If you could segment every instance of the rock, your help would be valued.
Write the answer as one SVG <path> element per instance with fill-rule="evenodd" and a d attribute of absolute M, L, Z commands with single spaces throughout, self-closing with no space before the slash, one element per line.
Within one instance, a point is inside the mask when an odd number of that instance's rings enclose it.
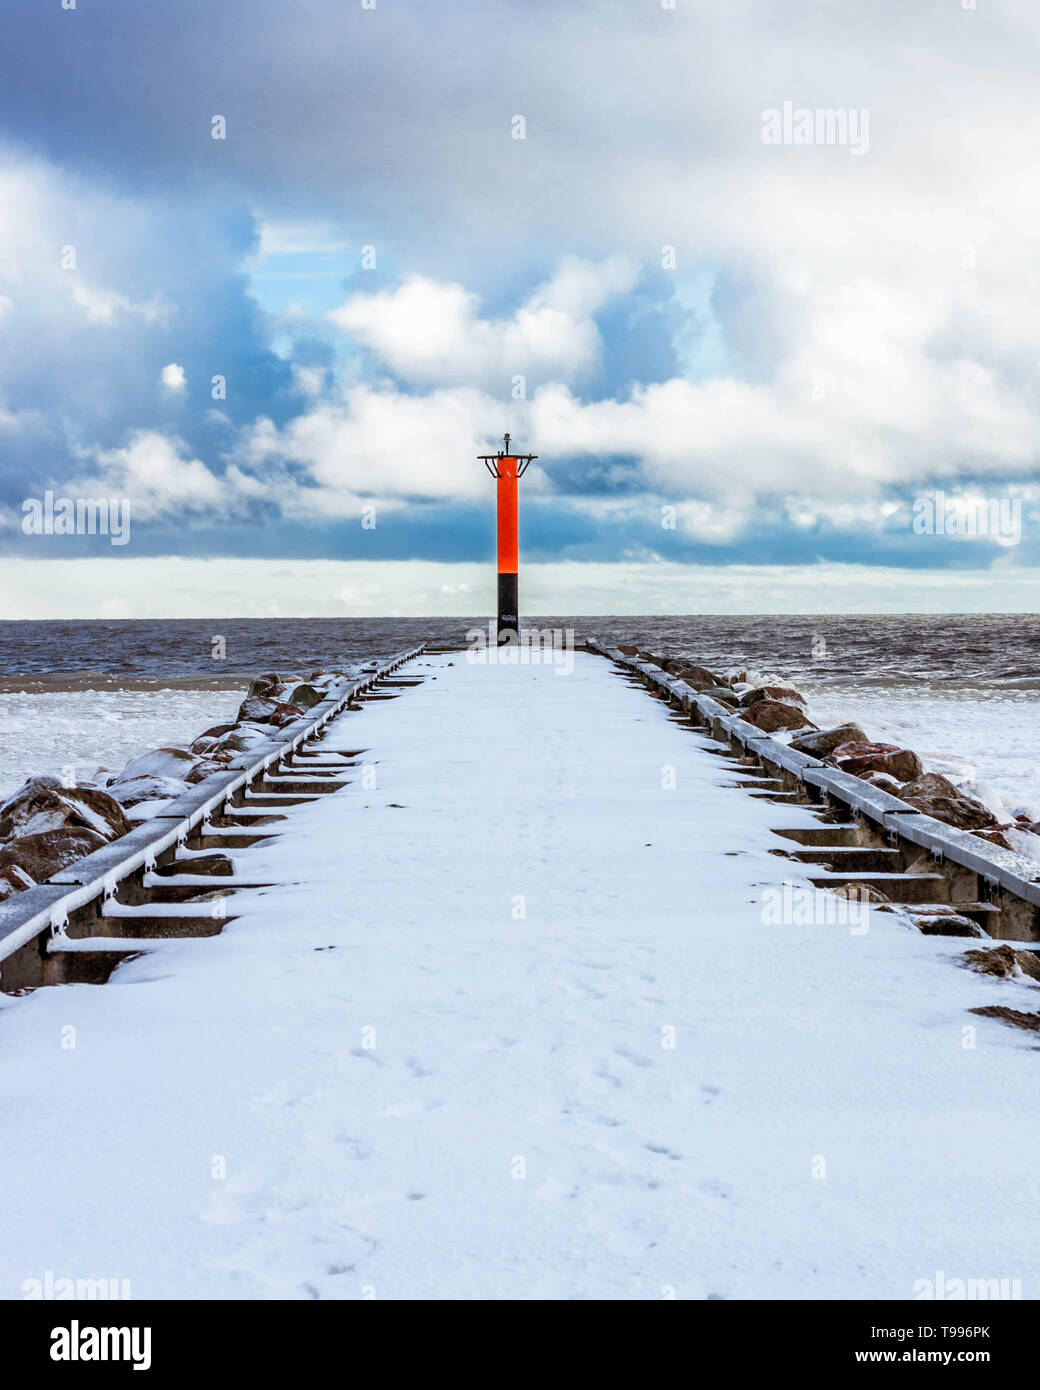
<path fill-rule="evenodd" d="M 262 698 L 258 696 L 249 696 L 243 702 L 238 711 L 238 720 L 274 725 L 280 727 L 303 714 L 303 709 L 298 706 L 277 700 Z"/>
<path fill-rule="evenodd" d="M 873 886 L 857 882 L 837 886 L 830 890 L 834 896 L 858 902 L 886 904 L 890 901 L 882 891 Z"/>
<path fill-rule="evenodd" d="M 771 700 L 761 700 L 743 710 L 743 718 L 757 727 L 768 733 L 784 729 L 815 728 L 803 709 L 797 705 Z"/>
<path fill-rule="evenodd" d="M 703 695 L 727 706 L 735 710 L 739 704 L 739 699 L 736 693 L 729 686 L 698 688 L 697 694 Z"/>
<path fill-rule="evenodd" d="M 763 700 L 769 700 L 789 704 L 797 704 L 805 707 L 807 703 L 804 696 L 792 686 L 784 684 L 769 684 L 753 687 L 740 697 L 740 705 L 746 707 Z"/>
<path fill-rule="evenodd" d="M 225 724 L 211 727 L 196 738 L 189 747 L 189 751 L 194 754 L 204 754 L 219 744 L 222 738 L 236 729 L 236 724 Z"/>
<path fill-rule="evenodd" d="M 226 752 L 232 755 L 246 751 L 257 743 L 264 741 L 268 735 L 259 727 L 249 724 L 235 725 L 216 743 L 209 750 L 208 756 L 213 757 Z"/>
<path fill-rule="evenodd" d="M 247 691 L 247 698 L 252 697 L 275 700 L 292 683 L 296 682 L 298 678 L 291 675 L 282 675 L 278 673 L 266 673 L 256 677 L 251 681 Z"/>
<path fill-rule="evenodd" d="M 225 771 L 235 755 L 231 749 L 216 752 L 199 763 L 188 775 L 185 780 L 188 785 L 196 785 L 215 773 Z"/>
<path fill-rule="evenodd" d="M 981 927 L 974 921 L 959 914 L 952 913 L 939 915 L 915 915 L 913 919 L 921 933 L 927 935 L 980 938 L 985 935 Z"/>
<path fill-rule="evenodd" d="M 65 788 L 55 777 L 43 776 L 30 779 L 0 807 L 0 840 L 52 831 L 83 828 L 93 831 L 105 841 L 110 841 L 126 833 L 131 828 L 117 800 L 109 793 L 96 788 L 82 787 Z"/>
<path fill-rule="evenodd" d="M 146 801 L 174 799 L 188 790 L 188 782 L 183 779 L 150 775 L 144 775 L 110 784 L 110 791 L 124 809 L 129 809 Z"/>
<path fill-rule="evenodd" d="M 1004 849 L 1013 851 L 1014 847 L 1003 832 L 1011 827 L 994 825 L 986 828 L 974 830 L 972 834 Z"/>
<path fill-rule="evenodd" d="M 712 688 L 723 684 L 720 678 L 706 668 L 688 661 L 682 658 L 667 660 L 664 669 L 668 672 L 696 688 Z"/>
<path fill-rule="evenodd" d="M 35 885 L 36 881 L 17 864 L 11 863 L 0 870 L 0 902 L 4 901 L 15 894 Z"/>
<path fill-rule="evenodd" d="M 188 750 L 172 746 L 157 749 L 134 758 L 108 784 L 109 793 L 125 808 L 131 808 L 147 801 L 171 799 L 182 795 L 196 770 L 204 765 L 202 758 Z"/>
<path fill-rule="evenodd" d="M 278 702 L 274 707 L 267 722 L 278 728 L 302 716 L 305 711 L 293 703 Z"/>
<path fill-rule="evenodd" d="M 142 776 L 172 777 L 183 779 L 199 761 L 199 757 L 186 749 L 170 746 L 156 749 L 137 756 L 129 761 L 113 780 L 116 783 Z"/>
<path fill-rule="evenodd" d="M 1030 1031 L 1040 1031 L 1040 1014 L 1023 1012 L 999 1005 L 974 1008 L 969 1011 L 974 1014 L 999 1020 Z"/>
<path fill-rule="evenodd" d="M 1019 952 L 1006 944 L 988 949 L 967 951 L 964 955 L 963 960 L 966 966 L 981 973 L 1004 978 L 1014 978 L 1020 973 L 1040 982 L 1040 962 L 1033 953 L 1025 951 Z"/>
<path fill-rule="evenodd" d="M 825 757 L 842 744 L 853 742 L 867 742 L 867 736 L 858 724 L 848 723 L 833 728 L 799 736 L 791 741 L 789 747 L 810 756 L 821 758 Z"/>
<path fill-rule="evenodd" d="M 902 783 L 910 782 L 921 775 L 923 769 L 920 759 L 913 751 L 892 744 L 856 741 L 839 745 L 833 749 L 830 758 L 841 770 L 857 776 L 873 772 L 885 773 Z"/>
<path fill-rule="evenodd" d="M 320 689 L 309 683 L 303 683 L 296 686 L 285 696 L 285 703 L 292 704 L 304 711 L 316 705 L 326 698 L 328 692 L 324 689 Z"/>
<path fill-rule="evenodd" d="M 900 785 L 899 780 L 889 774 L 880 772 L 873 772 L 861 775 L 861 779 L 873 786 L 877 787 L 891 795 L 899 797 Z"/>
<path fill-rule="evenodd" d="M 54 874 L 107 843 L 106 837 L 95 831 L 84 827 L 65 827 L 30 834 L 13 839 L 0 850 L 0 872 L 15 866 L 38 883 L 44 882 Z"/>
<path fill-rule="evenodd" d="M 955 827 L 970 830 L 986 828 L 992 825 L 994 820 L 993 814 L 980 802 L 961 793 L 956 786 L 941 774 L 927 773 L 901 785 L 899 793 L 900 798 L 925 813 Z"/>

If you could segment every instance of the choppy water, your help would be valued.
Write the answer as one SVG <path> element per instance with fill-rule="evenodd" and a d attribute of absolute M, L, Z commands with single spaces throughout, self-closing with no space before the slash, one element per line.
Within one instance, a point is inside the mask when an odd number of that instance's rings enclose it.
<path fill-rule="evenodd" d="M 658 653 L 694 655 L 707 666 L 747 665 L 793 679 L 811 699 L 813 715 L 823 722 L 859 719 L 870 736 L 906 743 L 920 751 L 928 766 L 968 782 L 998 815 L 1021 809 L 1040 819 L 1040 734 L 1036 717 L 1040 676 L 1040 618 L 1027 615 L 539 618 L 530 623 L 612 643 L 635 643 Z M 434 645 L 464 645 L 467 629 L 486 626 L 486 618 L 1 622 L 0 636 L 0 797 L 12 791 L 27 775 L 75 767 L 78 776 L 92 776 L 97 767 L 117 768 L 144 749 L 171 742 L 186 743 L 205 726 L 232 717 L 247 677 L 262 670 L 336 666 L 385 655 L 425 640 Z M 225 656 L 214 660 L 215 639 L 223 639 Z"/>
<path fill-rule="evenodd" d="M 614 643 L 636 643 L 667 654 L 692 654 L 707 665 L 743 663 L 815 684 L 963 686 L 985 689 L 1040 690 L 1040 615 L 974 615 L 598 617 L 541 617 L 529 620 L 531 626 L 560 628 Z M 0 673 L 7 677 L 81 675 L 175 678 L 252 674 L 262 670 L 342 663 L 381 656 L 423 640 L 438 644 L 464 643 L 467 629 L 486 626 L 487 618 L 158 620 L 0 622 Z"/>

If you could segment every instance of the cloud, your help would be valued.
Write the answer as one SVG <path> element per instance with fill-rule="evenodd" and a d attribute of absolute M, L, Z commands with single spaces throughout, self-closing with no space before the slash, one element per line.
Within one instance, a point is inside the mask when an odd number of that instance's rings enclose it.
<path fill-rule="evenodd" d="M 354 516 L 369 499 L 397 514 L 400 556 L 441 545 L 452 507 L 470 519 L 491 506 L 487 480 L 473 459 L 507 428 L 541 456 L 524 495 L 543 547 L 597 546 L 617 559 L 661 547 L 660 505 L 677 505 L 676 544 L 729 547 L 762 562 L 770 542 L 807 559 L 828 543 L 878 547 L 901 534 L 909 490 L 944 484 L 953 495 L 1005 492 L 1037 468 L 1040 266 L 1022 229 L 1036 222 L 1040 195 L 1020 174 L 1033 160 L 1033 54 L 1040 18 L 1020 0 L 970 11 L 886 1 L 837 13 L 813 0 L 793 0 L 778 23 L 770 0 L 666 10 L 598 0 L 589 8 L 526 0 L 489 7 L 465 0 L 383 15 L 316 0 L 302 26 L 272 0 L 182 1 L 173 13 L 110 0 L 105 42 L 84 65 L 81 33 L 69 15 L 24 6 L 8 23 L 8 43 L 25 57 L 5 82 L 6 161 L 0 176 L 0 495 L 10 504 L 38 477 L 77 478 L 90 465 L 142 492 L 144 516 L 228 522 L 213 545 L 273 544 L 271 527 L 241 530 L 259 514 L 288 526 Z M 791 100 L 797 106 L 870 110 L 870 153 L 851 160 L 843 148 L 764 146 L 761 113 Z M 212 92 L 229 119 L 227 142 L 213 143 L 197 92 Z M 474 63 L 508 52 L 493 91 L 471 80 Z M 161 370 L 178 363 L 193 392 L 155 390 Z M 218 373 L 228 385 L 217 411 L 194 399 Z M 910 539 L 929 565 L 953 564 L 947 549 Z M 380 269 L 361 274 L 355 254 L 371 243 Z M 250 273 L 279 275 L 268 286 L 263 312 Z M 526 115 L 527 139 L 510 136 L 515 113 Z M 60 265 L 66 245 L 77 250 L 74 272 Z M 343 541 L 314 529 L 315 545 Z"/>
<path fill-rule="evenodd" d="M 409 277 L 400 287 L 372 294 L 356 294 L 328 316 L 404 381 L 420 387 L 473 383 L 507 396 L 514 377 L 571 382 L 591 372 L 599 363 L 603 344 L 593 316 L 611 299 L 634 289 L 640 268 L 628 258 L 617 256 L 595 265 L 573 257 L 566 257 L 552 279 L 535 289 L 509 319 L 486 319 L 479 315 L 479 297 L 458 283 L 443 284 L 418 276 Z"/>
<path fill-rule="evenodd" d="M 186 387 L 187 381 L 183 367 L 176 363 L 169 363 L 162 368 L 160 375 L 160 381 L 164 389 L 172 393 L 182 392 Z"/>

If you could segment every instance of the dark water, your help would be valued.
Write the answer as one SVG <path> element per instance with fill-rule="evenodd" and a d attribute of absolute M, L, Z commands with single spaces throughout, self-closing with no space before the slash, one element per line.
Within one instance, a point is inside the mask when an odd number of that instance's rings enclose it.
<path fill-rule="evenodd" d="M 688 654 L 709 665 L 746 664 L 817 684 L 928 684 L 982 688 L 1040 689 L 1040 615 L 973 615 L 598 617 L 541 617 L 529 620 L 531 626 L 572 630 L 578 640 L 591 635 L 610 643 L 635 643 L 668 655 Z M 211 677 L 322 665 L 330 667 L 387 654 L 424 640 L 436 645 L 465 644 L 466 630 L 487 625 L 487 618 L 394 618 L 370 619 L 127 620 L 0 622 L 0 673 L 7 677 L 99 674 L 110 677 Z M 224 639 L 226 656 L 214 660 L 214 638 Z"/>

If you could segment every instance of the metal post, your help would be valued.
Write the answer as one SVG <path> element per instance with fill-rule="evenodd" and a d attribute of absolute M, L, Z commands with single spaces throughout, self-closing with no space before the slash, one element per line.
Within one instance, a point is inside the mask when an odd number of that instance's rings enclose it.
<path fill-rule="evenodd" d="M 497 643 L 517 645 L 519 640 L 518 573 L 518 481 L 535 456 L 510 453 L 510 434 L 504 435 L 504 449 L 494 455 L 480 456 L 496 480 L 497 500 Z"/>

